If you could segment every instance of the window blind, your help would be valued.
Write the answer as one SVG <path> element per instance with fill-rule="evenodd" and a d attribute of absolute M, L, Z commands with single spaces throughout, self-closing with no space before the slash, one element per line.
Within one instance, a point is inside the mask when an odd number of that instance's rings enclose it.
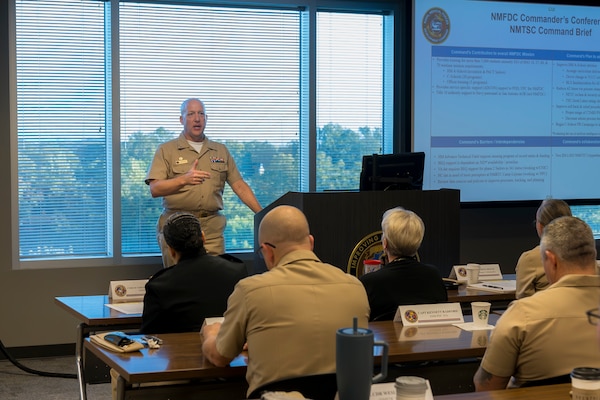
<path fill-rule="evenodd" d="M 208 117 L 205 134 L 211 139 L 228 145 L 242 175 L 255 192 L 261 204 L 266 205 L 289 190 L 298 190 L 299 86 L 299 11 L 162 5 L 138 3 L 121 3 L 120 9 L 121 137 L 122 149 L 145 149 L 141 152 L 124 151 L 122 155 L 122 192 L 123 252 L 134 254 L 158 250 L 155 237 L 155 223 L 161 211 L 159 199 L 150 199 L 143 179 L 158 144 L 179 134 L 182 128 L 179 119 L 181 102 L 190 97 L 197 97 L 204 101 Z M 254 221 L 253 214 L 226 185 L 224 199 L 224 213 L 227 217 L 226 251 L 233 252 L 253 249 Z M 124 191 L 129 188 L 135 188 L 130 194 Z"/>
<path fill-rule="evenodd" d="M 373 14 L 318 12 L 317 17 L 317 131 L 316 190 L 358 189 L 363 155 L 383 152 L 383 38 L 383 15 Z"/>
<path fill-rule="evenodd" d="M 248 7 L 194 4 L 91 0 L 9 0 L 15 3 L 17 138 L 18 153 L 19 259 L 29 266 L 88 265 L 80 260 L 87 257 L 92 262 L 124 263 L 121 258 L 159 255 L 155 227 L 161 208 L 161 199 L 152 199 L 144 179 L 157 145 L 180 134 L 179 109 L 184 98 L 199 97 L 205 102 L 208 117 L 207 136 L 228 146 L 241 172 L 264 206 L 287 192 L 315 188 L 319 190 L 357 186 L 361 155 L 380 151 L 384 139 L 390 141 L 392 132 L 381 127 L 384 82 L 381 70 L 394 67 L 380 65 L 386 48 L 393 48 L 393 35 L 382 31 L 382 20 L 390 17 L 373 14 L 308 11 L 302 5 L 297 9 L 248 2 Z M 227 220 L 226 251 L 233 253 L 253 249 L 253 214 L 226 185 L 224 198 Z M 316 15 L 319 24 L 317 38 L 311 38 L 311 20 Z M 112 115 L 112 93 L 119 99 L 118 115 Z M 317 110 L 318 127 L 310 126 L 315 117 L 307 114 L 315 105 Z M 115 59 L 119 74 L 115 83 L 110 69 Z M 316 42 L 317 59 L 311 58 L 310 46 Z M 118 26 L 118 39 L 111 44 L 111 32 Z M 317 149 L 317 161 L 307 149 L 312 146 Z M 118 13 L 109 12 L 112 4 L 118 4 Z M 113 164 L 113 154 L 119 154 L 120 162 Z M 316 63 L 317 77 L 309 75 Z M 310 93 L 315 81 L 318 93 Z M 389 120 L 394 109 L 388 106 Z M 368 13 L 370 5 L 361 6 Z"/>

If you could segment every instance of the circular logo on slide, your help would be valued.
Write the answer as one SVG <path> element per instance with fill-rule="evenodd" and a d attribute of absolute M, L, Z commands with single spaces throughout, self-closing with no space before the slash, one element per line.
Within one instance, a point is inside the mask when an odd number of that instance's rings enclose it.
<path fill-rule="evenodd" d="M 446 40 L 450 31 L 450 20 L 448 14 L 443 9 L 435 7 L 437 8 L 432 8 L 426 12 L 423 18 L 422 23 L 423 34 L 430 43 L 435 44 L 440 44 Z"/>

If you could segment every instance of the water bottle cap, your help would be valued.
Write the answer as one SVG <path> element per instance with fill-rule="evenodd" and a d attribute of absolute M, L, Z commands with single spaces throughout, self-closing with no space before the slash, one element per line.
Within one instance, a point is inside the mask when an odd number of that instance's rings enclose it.
<path fill-rule="evenodd" d="M 365 336 L 373 334 L 371 333 L 373 332 L 369 329 L 363 328 L 359 328 L 355 329 L 351 327 L 347 327 L 349 328 L 343 328 L 338 330 L 338 333 L 345 335 L 350 335 L 350 336 L 354 335 L 359 336 Z"/>

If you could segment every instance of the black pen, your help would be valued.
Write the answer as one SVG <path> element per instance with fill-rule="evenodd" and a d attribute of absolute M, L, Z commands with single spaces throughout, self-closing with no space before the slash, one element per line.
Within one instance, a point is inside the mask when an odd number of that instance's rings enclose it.
<path fill-rule="evenodd" d="M 496 286 L 487 284 L 482 284 L 482 286 L 496 289 L 504 290 L 504 288 L 500 286 Z"/>

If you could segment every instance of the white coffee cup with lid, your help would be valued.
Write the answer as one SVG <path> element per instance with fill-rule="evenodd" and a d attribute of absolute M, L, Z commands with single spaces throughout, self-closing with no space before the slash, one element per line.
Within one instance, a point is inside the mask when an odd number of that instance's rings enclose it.
<path fill-rule="evenodd" d="M 472 263 L 468 263 L 466 266 L 467 280 L 468 284 L 471 284 L 478 283 L 479 280 L 480 264 Z"/>
<path fill-rule="evenodd" d="M 573 368 L 571 373 L 572 391 L 572 400 L 600 400 L 600 368 L 583 367 Z"/>

